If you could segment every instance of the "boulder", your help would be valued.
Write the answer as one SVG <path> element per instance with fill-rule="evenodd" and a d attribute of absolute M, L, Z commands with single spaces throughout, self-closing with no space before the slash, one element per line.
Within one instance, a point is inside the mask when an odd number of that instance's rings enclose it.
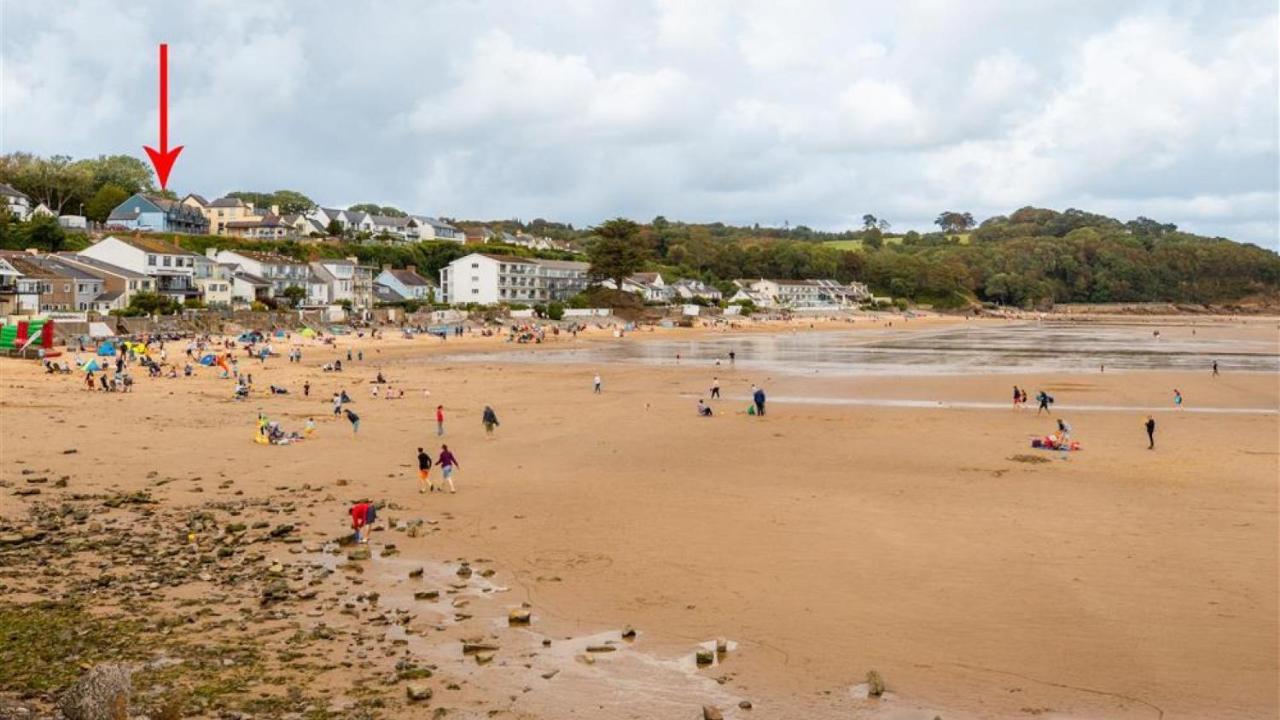
<path fill-rule="evenodd" d="M 509 625 L 528 625 L 531 620 L 531 610 L 524 608 L 514 608 L 509 611 L 508 618 Z"/>
<path fill-rule="evenodd" d="M 702 708 L 702 716 L 703 720 L 723 720 L 723 715 L 719 709 L 710 705 L 704 705 Z"/>
<path fill-rule="evenodd" d="M 406 684 L 406 695 L 410 702 L 420 702 L 429 701 L 433 695 L 432 689 L 423 684 L 415 683 Z"/>
<path fill-rule="evenodd" d="M 714 654 L 713 650 L 703 649 L 696 650 L 695 659 L 696 664 L 700 666 L 711 665 L 714 661 Z"/>
<path fill-rule="evenodd" d="M 102 664 L 92 668 L 64 693 L 59 702 L 59 707 L 66 720 L 128 720 L 131 691 L 131 670 L 121 665 Z"/>

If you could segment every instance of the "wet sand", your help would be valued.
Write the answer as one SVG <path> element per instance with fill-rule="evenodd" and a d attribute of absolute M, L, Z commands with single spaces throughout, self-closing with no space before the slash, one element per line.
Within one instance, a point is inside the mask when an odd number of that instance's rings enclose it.
<path fill-rule="evenodd" d="M 16 488 L 15 455 L 72 475 L 76 492 L 149 487 L 146 474 L 234 478 L 226 489 L 207 481 L 175 483 L 154 490 L 162 503 L 176 507 L 243 495 L 301 498 L 307 485 L 331 496 L 295 513 L 309 543 L 343 532 L 347 497 L 374 496 L 397 506 L 385 519 L 424 518 L 435 524 L 422 537 L 375 532 L 374 547 L 393 541 L 399 556 L 374 560 L 352 592 L 381 591 L 384 608 L 413 600 L 401 563 L 434 567 L 440 586 L 463 558 L 494 570 L 488 590 L 471 582 L 462 621 L 454 597 L 417 620 L 427 626 L 401 649 L 438 665 L 438 679 L 460 681 L 460 691 L 437 690 L 459 717 L 482 717 L 494 708 L 513 717 L 694 717 L 705 702 L 733 717 L 867 717 L 1258 718 L 1279 712 L 1277 471 L 1280 467 L 1280 391 L 1274 373 L 1138 372 L 832 378 L 684 361 L 679 365 L 433 362 L 459 343 L 397 339 L 359 342 L 368 354 L 340 375 L 317 370 L 334 353 L 308 346 L 301 368 L 276 359 L 251 368 L 257 385 L 287 384 L 295 394 L 232 403 L 228 380 L 141 380 L 132 397 L 83 392 L 76 378 L 45 378 L 28 365 L 3 364 L 4 463 L 0 478 Z M 1066 458 L 1029 449 L 1029 437 L 1052 431 L 1052 419 L 999 407 L 1013 384 L 1051 391 L 1085 449 Z M 432 413 L 437 402 L 446 405 L 449 443 L 460 459 L 457 495 L 417 494 L 413 451 L 420 444 L 438 450 Z M 295 447 L 261 447 L 250 442 L 258 408 L 292 429 L 314 415 L 319 436 Z M 329 395 L 346 386 L 363 421 L 357 438 L 345 422 L 328 421 Z M 459 638 L 493 634 L 501 637 L 496 659 L 483 667 L 460 653 Z M 726 394 L 712 419 L 697 418 L 691 406 L 717 374 Z M 721 636 L 737 644 L 715 667 L 696 669 L 693 651 Z M 764 419 L 743 414 L 750 382 L 762 383 L 774 398 Z M 951 402 L 951 407 L 822 404 L 781 398 Z M 379 367 L 407 398 L 373 401 L 366 385 Z M 858 697 L 870 669 L 884 676 L 892 696 L 879 701 Z M 304 626 L 354 622 L 328 606 L 294 618 Z M 535 614 L 529 629 L 505 627 L 506 611 L 526 600 Z M 487 402 L 503 421 L 494 440 L 485 439 L 478 419 Z M 21 515 L 32 501 L 4 490 L 0 516 Z M 1149 411 L 1158 419 L 1157 449 L 1149 452 L 1141 425 Z M 587 645 L 611 642 L 618 648 L 585 663 Z M 511 348 L 493 340 L 467 340 L 476 352 Z M 385 672 L 395 658 L 372 656 L 369 673 Z M 1186 396 L 1187 412 L 1171 407 L 1174 386 Z M 590 376 L 600 371 L 606 392 L 593 397 Z M 352 673 L 340 670 L 315 681 L 341 684 Z M 311 400 L 297 394 L 303 376 L 314 384 Z M 1196 413 L 1196 408 L 1243 409 L 1248 413 Z M 628 624 L 639 631 L 630 643 L 616 634 Z M 577 344 L 616 342 L 597 336 Z"/>

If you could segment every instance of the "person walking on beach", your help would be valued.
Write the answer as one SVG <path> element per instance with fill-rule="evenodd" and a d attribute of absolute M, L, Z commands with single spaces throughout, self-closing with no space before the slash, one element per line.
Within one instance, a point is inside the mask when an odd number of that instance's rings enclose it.
<path fill-rule="evenodd" d="M 1019 409 L 1020 405 L 1021 397 L 1021 392 L 1019 388 L 1015 385 L 1013 388 L 1013 406 L 1014 410 Z"/>
<path fill-rule="evenodd" d="M 353 435 L 357 434 L 360 426 L 360 419 L 357 414 L 348 409 L 349 410 L 345 410 L 345 415 L 352 425 L 353 431 Z"/>
<path fill-rule="evenodd" d="M 437 434 L 438 437 L 443 437 L 445 433 L 444 424 L 444 414 L 442 405 L 437 405 L 436 412 Z"/>
<path fill-rule="evenodd" d="M 482 417 L 482 421 L 487 437 L 492 438 L 494 429 L 500 424 L 493 409 L 490 406 L 486 405 L 483 411 Z"/>
<path fill-rule="evenodd" d="M 1144 425 L 1149 441 L 1149 450 L 1154 450 L 1154 435 L 1156 427 L 1156 423 L 1151 415 L 1148 416 Z"/>
<path fill-rule="evenodd" d="M 598 373 L 594 376 L 593 383 L 593 394 L 602 394 L 602 379 Z"/>
<path fill-rule="evenodd" d="M 420 494 L 426 492 L 426 488 L 430 485 L 429 475 L 432 464 L 432 459 L 420 446 L 417 452 L 419 484 L 418 490 Z"/>
<path fill-rule="evenodd" d="M 1042 390 L 1038 392 L 1037 397 L 1039 405 L 1037 412 L 1037 416 L 1043 411 L 1052 414 L 1049 406 L 1053 401 L 1052 397 Z"/>
<path fill-rule="evenodd" d="M 1217 360 L 1214 360 L 1212 364 L 1212 376 L 1215 377 L 1219 376 L 1219 365 Z"/>
<path fill-rule="evenodd" d="M 1181 410 L 1183 402 L 1183 397 L 1179 390 L 1175 388 L 1173 392 L 1174 392 L 1174 404 L 1177 409 Z"/>
<path fill-rule="evenodd" d="M 444 480 L 448 484 L 450 493 L 457 493 L 452 478 L 453 472 L 460 466 L 456 458 L 446 444 L 442 444 L 440 453 L 437 459 L 437 463 L 441 468 Z"/>
<path fill-rule="evenodd" d="M 710 392 L 710 397 L 713 399 L 720 399 L 720 384 L 717 377 L 714 377 Z"/>
<path fill-rule="evenodd" d="M 341 395 L 337 392 L 335 392 L 332 397 L 333 415 L 335 418 L 340 416 L 342 411 L 342 400 Z"/>
<path fill-rule="evenodd" d="M 766 396 L 763 388 L 756 387 L 753 393 L 753 400 L 757 416 L 765 416 L 765 410 Z"/>
<path fill-rule="evenodd" d="M 728 354 L 729 360 L 731 365 L 734 365 L 736 362 L 736 352 L 731 350 Z"/>
<path fill-rule="evenodd" d="M 1025 406 L 1028 400 L 1028 396 L 1025 388 L 1020 390 L 1020 402 L 1019 400 L 1021 406 Z"/>
<path fill-rule="evenodd" d="M 304 382 L 303 388 L 305 397 L 309 397 L 311 386 L 309 380 Z"/>

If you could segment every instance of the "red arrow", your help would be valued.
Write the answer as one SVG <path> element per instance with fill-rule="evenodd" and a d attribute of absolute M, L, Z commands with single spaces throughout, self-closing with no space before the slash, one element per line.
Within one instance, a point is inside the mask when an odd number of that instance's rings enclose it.
<path fill-rule="evenodd" d="M 162 43 L 159 48 L 159 151 L 146 145 L 144 148 L 151 160 L 162 188 L 166 189 L 168 177 L 173 165 L 184 146 L 176 146 L 171 151 L 168 147 L 168 44 Z"/>

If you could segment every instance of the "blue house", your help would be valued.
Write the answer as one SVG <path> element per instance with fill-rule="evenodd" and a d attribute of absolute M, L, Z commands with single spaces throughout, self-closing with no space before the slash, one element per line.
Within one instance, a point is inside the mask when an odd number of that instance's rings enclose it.
<path fill-rule="evenodd" d="M 169 232 L 189 234 L 208 234 L 209 222 L 198 209 L 164 197 L 141 193 L 132 196 L 113 209 L 107 221 L 108 225 L 127 229 L 157 232 Z"/>

